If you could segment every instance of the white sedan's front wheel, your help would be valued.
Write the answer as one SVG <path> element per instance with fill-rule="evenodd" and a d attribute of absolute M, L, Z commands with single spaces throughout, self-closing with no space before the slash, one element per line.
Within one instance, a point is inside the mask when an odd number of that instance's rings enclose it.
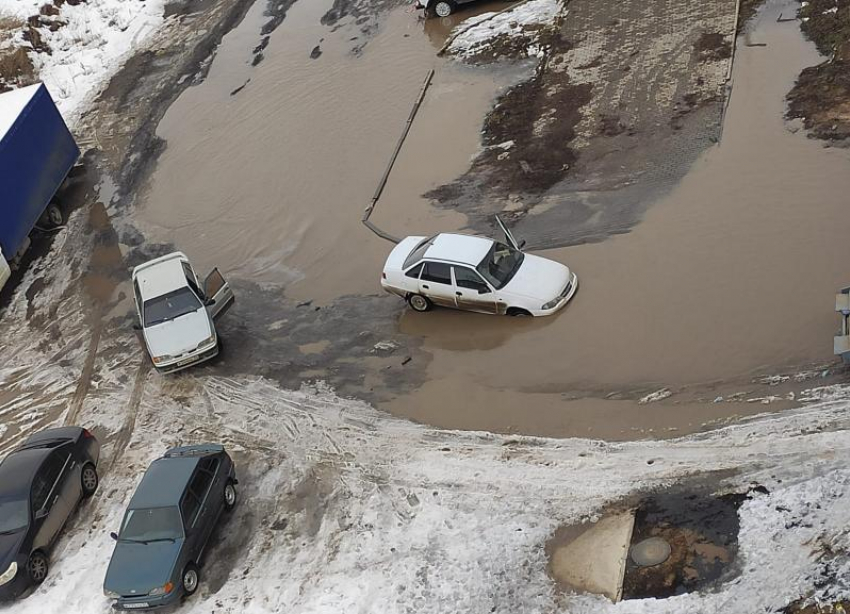
<path fill-rule="evenodd" d="M 417 294 L 413 294 L 408 297 L 408 303 L 413 310 L 419 312 L 424 312 L 428 311 L 432 308 L 432 304 L 430 300 L 422 295 Z"/>
<path fill-rule="evenodd" d="M 435 5 L 434 10 L 436 15 L 442 18 L 447 17 L 453 12 L 454 8 L 453 3 L 449 1 L 445 0 L 441 0 Z"/>

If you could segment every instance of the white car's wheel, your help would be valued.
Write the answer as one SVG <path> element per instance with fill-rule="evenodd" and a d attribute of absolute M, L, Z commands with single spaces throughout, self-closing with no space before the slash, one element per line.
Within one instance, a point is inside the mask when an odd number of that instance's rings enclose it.
<path fill-rule="evenodd" d="M 508 316 L 517 317 L 530 317 L 533 315 L 525 309 L 511 307 L 506 312 Z"/>
<path fill-rule="evenodd" d="M 424 312 L 429 311 L 432 307 L 432 303 L 428 298 L 418 294 L 413 294 L 408 297 L 408 303 L 413 310 L 419 312 Z"/>
<path fill-rule="evenodd" d="M 435 4 L 434 10 L 436 15 L 442 18 L 447 17 L 453 13 L 454 7 L 453 3 L 446 0 L 441 0 Z"/>

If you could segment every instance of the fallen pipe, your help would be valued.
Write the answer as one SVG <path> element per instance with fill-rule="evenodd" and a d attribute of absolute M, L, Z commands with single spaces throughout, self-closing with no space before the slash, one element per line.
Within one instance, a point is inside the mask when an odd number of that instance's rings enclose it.
<path fill-rule="evenodd" d="M 400 239 L 382 230 L 373 224 L 369 219 L 383 191 L 388 180 L 389 176 L 411 127 L 419 108 L 430 85 L 434 74 L 434 69 L 430 69 L 417 98 L 412 108 L 402 133 L 398 141 L 388 164 L 381 178 L 369 205 L 365 208 L 361 222 L 368 228 L 380 237 L 394 243 L 399 243 Z"/>

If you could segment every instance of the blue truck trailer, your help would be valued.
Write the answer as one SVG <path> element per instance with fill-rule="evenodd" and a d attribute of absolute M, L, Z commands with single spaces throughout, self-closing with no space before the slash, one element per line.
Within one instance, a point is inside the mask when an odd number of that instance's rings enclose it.
<path fill-rule="evenodd" d="M 29 236 L 33 229 L 61 225 L 62 213 L 53 201 L 56 193 L 79 158 L 80 150 L 45 86 L 37 84 L 0 94 L 0 289 L 10 275 L 10 264 L 14 263 L 29 246 Z"/>

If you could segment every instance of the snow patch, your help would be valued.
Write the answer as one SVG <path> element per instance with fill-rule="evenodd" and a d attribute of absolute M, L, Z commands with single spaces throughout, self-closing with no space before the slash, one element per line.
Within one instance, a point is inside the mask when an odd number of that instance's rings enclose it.
<path fill-rule="evenodd" d="M 561 14 L 563 6 L 559 0 L 530 0 L 501 12 L 486 13 L 466 21 L 451 34 L 450 41 L 445 48 L 447 52 L 462 58 L 468 58 L 491 51 L 495 41 L 501 37 L 522 37 L 527 39 L 526 52 L 527 57 L 534 57 L 542 54 L 542 50 L 536 43 L 541 27 L 553 24 L 557 16 Z"/>
<path fill-rule="evenodd" d="M 72 126 L 79 118 L 88 103 L 96 96 L 107 79 L 119 69 L 130 52 L 142 45 L 149 35 L 163 24 L 165 0 L 88 0 L 73 6 L 68 3 L 63 3 L 56 18 L 66 24 L 53 32 L 44 26 L 37 30 L 50 49 L 50 53 L 30 51 L 30 56 L 36 68 L 39 79 L 45 83 L 67 123 Z M 4 3 L 0 11 L 26 20 L 30 16 L 37 15 L 45 0 L 19 0 Z M 17 41 L 20 46 L 27 45 L 19 33 Z"/>

